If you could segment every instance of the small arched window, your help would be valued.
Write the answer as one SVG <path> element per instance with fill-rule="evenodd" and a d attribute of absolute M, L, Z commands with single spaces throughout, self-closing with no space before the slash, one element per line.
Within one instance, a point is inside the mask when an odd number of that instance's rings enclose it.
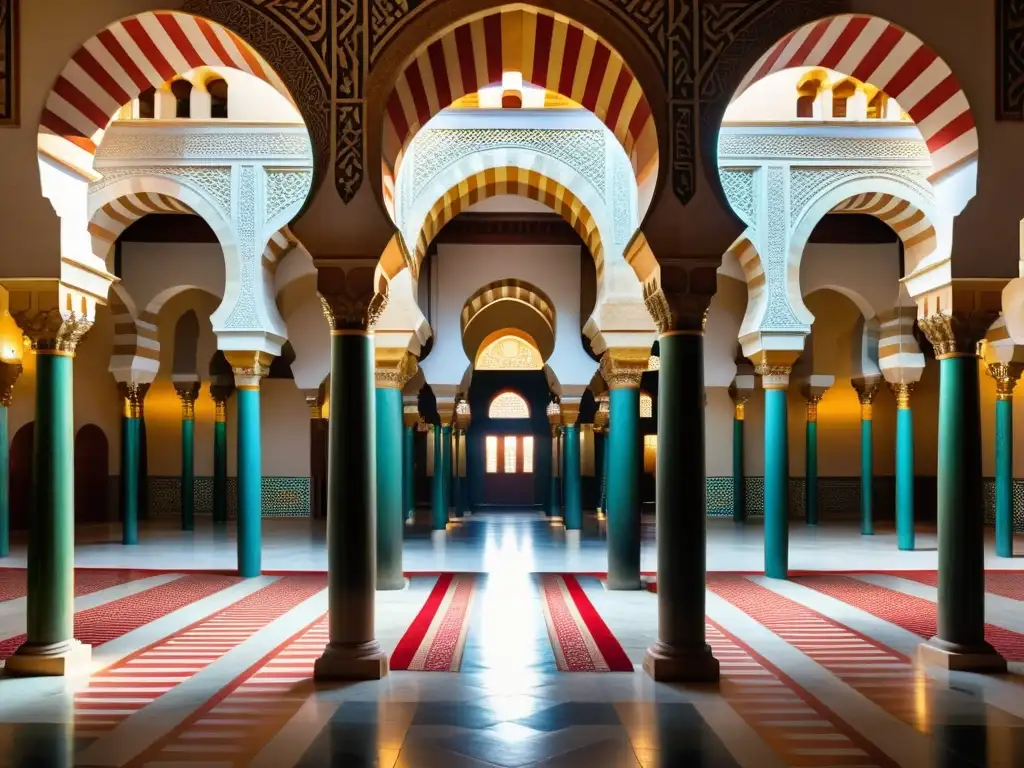
<path fill-rule="evenodd" d="M 493 419 L 526 419 L 530 417 L 530 410 L 527 401 L 518 393 L 511 391 L 505 391 L 494 397 L 489 405 L 488 416 Z"/>
<path fill-rule="evenodd" d="M 814 105 L 818 95 L 821 85 L 820 79 L 810 79 L 800 85 L 797 90 L 797 117 L 801 119 L 809 119 L 814 117 Z"/>
<path fill-rule="evenodd" d="M 155 116 L 155 109 L 156 91 L 154 87 L 150 87 L 139 94 L 138 99 L 139 111 L 137 116 L 141 119 L 153 119 Z"/>
<path fill-rule="evenodd" d="M 229 115 L 228 110 L 228 85 L 225 80 L 218 78 L 207 83 L 207 90 L 211 99 L 211 118 L 216 119 L 227 119 Z"/>
<path fill-rule="evenodd" d="M 887 97 L 885 92 L 879 91 L 869 101 L 867 107 L 867 119 L 883 119 L 886 117 Z"/>
<path fill-rule="evenodd" d="M 181 79 L 171 83 L 170 88 L 175 100 L 175 118 L 187 118 L 191 117 L 191 97 L 193 86 L 189 81 Z"/>
<path fill-rule="evenodd" d="M 839 83 L 833 87 L 832 96 L 832 117 L 837 118 L 846 118 L 848 115 L 848 107 L 849 99 L 855 94 L 857 89 L 855 84 L 848 79 Z"/>

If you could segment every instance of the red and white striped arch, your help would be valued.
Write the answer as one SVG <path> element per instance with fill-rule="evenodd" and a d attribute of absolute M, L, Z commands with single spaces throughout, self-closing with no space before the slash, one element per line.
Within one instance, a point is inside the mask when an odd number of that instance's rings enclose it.
<path fill-rule="evenodd" d="M 794 67 L 823 67 L 871 84 L 897 100 L 917 125 L 930 152 L 933 165 L 933 180 L 973 159 L 978 153 L 978 136 L 972 112 L 966 96 L 948 65 L 928 46 L 911 33 L 881 18 L 856 14 L 844 14 L 810 23 L 788 34 L 769 49 L 746 75 L 736 93 L 734 100 L 754 83 L 775 72 Z"/>
<path fill-rule="evenodd" d="M 619 140 L 634 167 L 642 201 L 651 197 L 643 192 L 654 187 L 658 166 L 658 142 L 651 107 L 636 77 L 621 56 L 595 33 L 559 15 L 537 9 L 507 8 L 459 24 L 423 47 L 404 69 L 387 101 L 383 140 L 384 190 L 392 190 L 402 154 L 420 127 L 460 97 L 502 80 L 504 71 L 520 71 L 525 81 L 569 98 L 595 114 Z"/>
<path fill-rule="evenodd" d="M 175 76 L 202 66 L 227 67 L 247 72 L 267 82 L 291 101 L 288 90 L 264 59 L 236 34 L 218 24 L 193 15 L 177 12 L 146 12 L 111 24 L 89 40 L 71 57 L 47 98 L 41 120 L 38 144 L 41 152 L 72 168 L 88 171 L 107 127 L 119 109 L 150 87 L 158 87 Z"/>

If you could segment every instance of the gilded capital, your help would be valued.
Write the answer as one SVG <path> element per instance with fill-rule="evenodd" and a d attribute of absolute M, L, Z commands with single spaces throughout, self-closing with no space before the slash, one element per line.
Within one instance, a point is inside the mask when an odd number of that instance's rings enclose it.
<path fill-rule="evenodd" d="M 579 418 L 580 406 L 580 402 L 566 402 L 564 399 L 560 404 L 562 424 L 566 426 L 572 426 L 577 424 Z"/>
<path fill-rule="evenodd" d="M 978 344 L 985 336 L 988 329 L 999 315 L 997 310 L 972 310 L 949 314 L 937 313 L 918 318 L 918 324 L 924 334 L 933 347 L 937 359 L 958 356 L 978 356 Z"/>
<path fill-rule="evenodd" d="M 898 382 L 889 384 L 897 400 L 897 408 L 900 410 L 907 410 L 911 408 L 911 397 L 915 384 L 914 382 Z"/>
<path fill-rule="evenodd" d="M 866 421 L 871 420 L 873 416 L 873 401 L 880 387 L 881 379 L 876 377 L 865 377 L 852 380 L 852 385 L 857 393 L 861 408 L 861 420 Z"/>
<path fill-rule="evenodd" d="M 332 331 L 372 331 L 383 313 L 388 301 L 388 284 L 385 278 L 376 279 L 374 267 L 366 265 L 355 266 L 323 265 L 318 264 L 318 290 L 323 311 Z"/>
<path fill-rule="evenodd" d="M 126 382 L 120 382 L 118 385 L 118 391 L 124 402 L 124 417 L 132 419 L 139 419 L 143 417 L 144 398 L 150 386 L 148 383 Z"/>
<path fill-rule="evenodd" d="M 236 388 L 242 389 L 258 389 L 262 378 L 269 374 L 273 355 L 262 351 L 225 351 L 225 357 L 231 366 Z"/>
<path fill-rule="evenodd" d="M 196 381 L 189 383 L 175 383 L 175 389 L 177 395 L 181 401 L 182 407 L 182 419 L 186 421 L 191 421 L 195 419 L 195 403 L 200 391 L 200 383 Z"/>
<path fill-rule="evenodd" d="M 1017 363 L 990 363 L 987 367 L 989 375 L 995 380 L 997 389 L 997 400 L 1011 400 L 1016 385 L 1024 371 L 1024 365 Z"/>
<path fill-rule="evenodd" d="M 0 404 L 4 407 L 10 407 L 13 401 L 13 393 L 15 385 L 23 370 L 21 362 L 4 362 L 0 361 Z"/>
<path fill-rule="evenodd" d="M 806 421 L 809 423 L 816 423 L 818 414 L 818 405 L 823 398 L 824 394 L 811 394 L 807 396 L 806 407 Z"/>
<path fill-rule="evenodd" d="M 403 389 L 410 379 L 416 374 L 418 367 L 417 359 L 405 349 L 399 348 L 376 348 L 375 353 L 375 384 L 377 388 Z"/>
<path fill-rule="evenodd" d="M 28 310 L 11 314 L 24 333 L 31 341 L 32 349 L 38 353 L 49 353 L 73 356 L 79 344 L 92 326 L 94 321 L 83 314 L 77 314 L 73 311 L 52 308 L 47 310 Z"/>
<path fill-rule="evenodd" d="M 645 304 L 660 333 L 685 332 L 703 334 L 706 328 L 707 317 L 713 295 L 672 291 L 667 291 L 661 286 L 653 287 L 644 285 Z"/>
<path fill-rule="evenodd" d="M 305 401 L 309 410 L 311 420 L 323 420 L 323 408 L 325 401 L 325 395 L 322 387 L 315 390 L 305 390 Z"/>
<path fill-rule="evenodd" d="M 602 432 L 607 430 L 610 420 L 610 404 L 608 394 L 605 392 L 597 397 L 597 403 L 598 407 L 594 417 L 594 426 L 596 432 Z"/>
<path fill-rule="evenodd" d="M 601 358 L 600 369 L 601 375 L 610 389 L 629 388 L 638 389 L 640 385 L 642 374 L 647 371 L 648 361 L 650 354 L 649 349 L 634 347 L 632 348 L 616 348 L 608 349 Z"/>
<path fill-rule="evenodd" d="M 799 350 L 762 350 L 751 356 L 751 361 L 754 365 L 754 374 L 762 377 L 762 385 L 766 390 L 781 389 L 788 389 L 790 376 L 792 372 L 793 366 L 800 354 Z"/>

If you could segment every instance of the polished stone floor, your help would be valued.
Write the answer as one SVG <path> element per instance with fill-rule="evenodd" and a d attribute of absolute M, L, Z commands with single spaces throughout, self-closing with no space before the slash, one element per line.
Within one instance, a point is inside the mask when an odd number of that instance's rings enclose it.
<path fill-rule="evenodd" d="M 394 650 L 429 600 L 442 571 L 480 571 L 466 617 L 460 672 L 393 672 L 381 682 L 316 687 L 310 679 L 312 662 L 325 642 L 326 591 L 323 569 L 323 529 L 300 520 L 267 521 L 264 527 L 265 568 L 288 573 L 243 580 L 224 573 L 188 573 L 193 569 L 230 570 L 235 560 L 232 535 L 203 526 L 191 535 L 159 523 L 143 526 L 143 545 L 123 549 L 102 529 L 79 532 L 75 635 L 94 646 L 92 677 L 75 681 L 0 679 L 0 765 L 199 767 L 381 766 L 410 768 L 743 766 L 1024 766 L 1024 572 L 989 572 L 986 602 L 987 638 L 1010 660 L 1010 674 L 990 677 L 922 669 L 913 662 L 917 645 L 935 630 L 936 608 L 934 533 L 920 535 L 920 552 L 898 553 L 891 532 L 863 539 L 852 526 L 793 527 L 792 563 L 801 572 L 785 582 L 760 578 L 760 529 L 711 521 L 707 610 L 709 642 L 722 665 L 721 685 L 688 687 L 655 684 L 638 669 L 645 649 L 656 636 L 656 595 L 651 592 L 608 592 L 594 574 L 577 578 L 586 599 L 635 667 L 634 672 L 559 672 L 535 572 L 599 573 L 605 569 L 601 528 L 591 520 L 579 550 L 567 550 L 561 529 L 532 514 L 476 516 L 451 530 L 443 548 L 417 525 L 408 531 L 406 566 L 413 574 L 405 591 L 377 593 L 377 635 L 386 650 Z M 0 562 L 0 659 L 16 649 L 25 621 L 23 550 Z M 653 570 L 653 541 L 645 540 L 645 566 Z M 990 561 L 1010 570 L 1021 560 Z"/>

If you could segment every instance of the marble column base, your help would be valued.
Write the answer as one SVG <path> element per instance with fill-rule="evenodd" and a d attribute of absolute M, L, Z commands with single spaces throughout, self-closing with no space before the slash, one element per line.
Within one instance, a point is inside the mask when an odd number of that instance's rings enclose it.
<path fill-rule="evenodd" d="M 388 657 L 382 650 L 376 640 L 370 642 L 353 645 L 337 643 L 328 643 L 321 657 L 314 663 L 314 681 L 353 681 L 382 679 L 388 672 Z"/>
<path fill-rule="evenodd" d="M 659 641 L 648 649 L 643 660 L 643 669 L 653 679 L 660 682 L 716 683 L 720 679 L 719 662 L 706 644 L 701 650 L 676 649 Z"/>
<path fill-rule="evenodd" d="M 38 646 L 22 645 L 6 662 L 5 671 L 8 676 L 67 676 L 88 675 L 91 671 L 91 646 L 83 644 L 76 640 L 54 645 Z"/>
<path fill-rule="evenodd" d="M 963 671 L 998 674 L 1007 672 L 1007 662 L 996 650 L 986 643 L 969 647 L 952 644 L 935 637 L 919 645 L 917 651 L 917 658 L 922 665 L 936 667 L 954 671 Z"/>
<path fill-rule="evenodd" d="M 639 591 L 642 587 L 641 578 L 638 576 L 634 578 L 614 578 L 609 574 L 605 582 L 606 589 L 612 591 Z"/>
<path fill-rule="evenodd" d="M 581 531 L 577 529 L 573 530 L 567 529 L 565 533 L 567 547 L 570 549 L 579 549 L 581 542 Z"/>
<path fill-rule="evenodd" d="M 407 579 L 402 574 L 395 576 L 384 576 L 378 575 L 376 581 L 376 591 L 397 591 L 405 589 L 407 585 Z"/>
<path fill-rule="evenodd" d="M 431 541 L 436 546 L 443 546 L 447 541 L 447 530 L 431 530 Z"/>

